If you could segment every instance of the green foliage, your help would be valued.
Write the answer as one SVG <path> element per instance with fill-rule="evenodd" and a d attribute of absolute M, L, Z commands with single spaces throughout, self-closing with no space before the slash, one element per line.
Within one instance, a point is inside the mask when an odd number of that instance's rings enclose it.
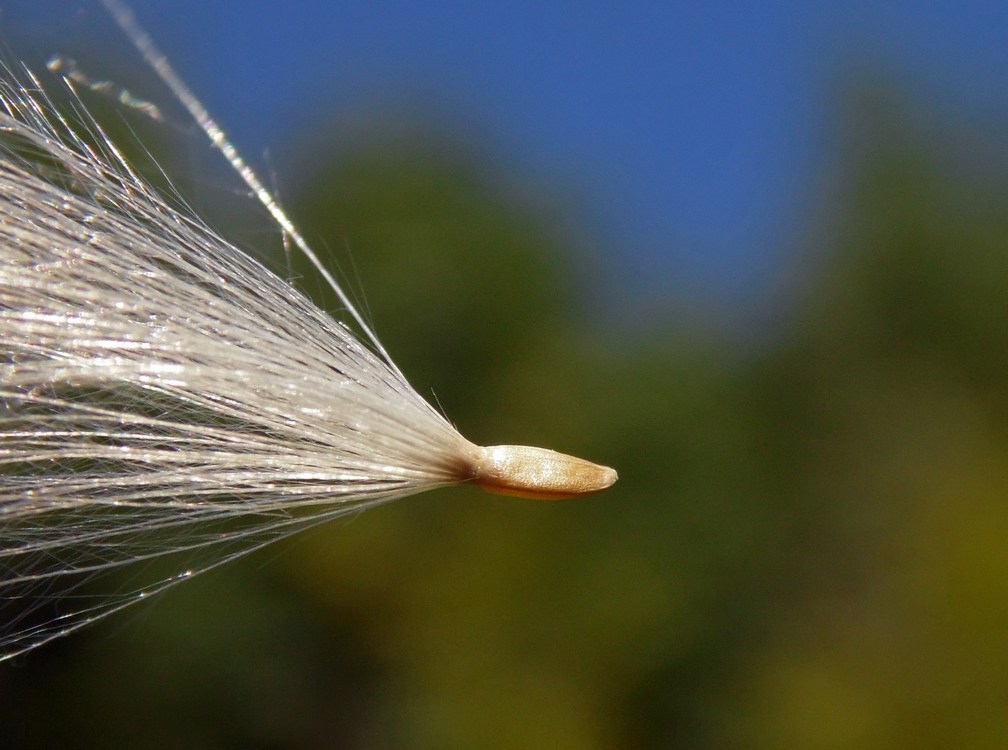
<path fill-rule="evenodd" d="M 466 488 L 413 498 L 316 531 L 175 590 L 153 605 L 38 652 L 0 675 L 0 721 L 23 747 L 663 748 L 668 747 L 1003 747 L 1008 738 L 1008 553 L 1007 306 L 1008 206 L 1003 152 L 951 123 L 941 123 L 883 93 L 852 97 L 838 188 L 827 209 L 829 245 L 788 330 L 759 350 L 742 354 L 700 335 L 645 339 L 624 331 L 589 329 L 569 311 L 590 306 L 601 290 L 576 287 L 578 255 L 551 226 L 550 209 L 533 210 L 503 189 L 491 170 L 445 140 L 431 146 L 404 130 L 363 140 L 331 162 L 322 161 L 303 200 L 292 202 L 310 237 L 346 238 L 379 334 L 422 393 L 431 387 L 463 432 L 478 441 L 539 443 L 614 465 L 622 479 L 610 492 L 577 503 L 539 504 L 488 497 Z"/>

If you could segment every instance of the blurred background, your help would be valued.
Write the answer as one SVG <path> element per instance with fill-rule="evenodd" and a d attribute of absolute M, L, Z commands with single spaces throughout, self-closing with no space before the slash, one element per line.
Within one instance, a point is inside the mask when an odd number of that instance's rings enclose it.
<path fill-rule="evenodd" d="M 463 489 L 420 495 L 290 539 L 0 668 L 0 742 L 4 747 L 201 748 L 1001 748 L 1008 744 L 1008 23 L 998 3 L 777 3 L 734 8 L 678 3 L 596 4 L 218 3 L 134 3 L 137 15 L 250 160 L 262 170 L 307 236 L 347 278 L 403 372 L 475 442 L 546 445 L 617 467 L 621 482 L 604 494 L 569 504 L 513 501 Z M 234 241 L 283 265 L 277 232 L 244 198 L 213 155 L 92 3 L 19 0 L 0 4 L 0 32 L 13 53 L 39 67 L 51 53 L 72 56 L 94 80 L 107 78 L 165 109 L 164 124 L 129 118 L 200 212 L 213 216 Z M 337 306 L 306 267 L 295 266 L 301 285 L 325 307 Z"/>

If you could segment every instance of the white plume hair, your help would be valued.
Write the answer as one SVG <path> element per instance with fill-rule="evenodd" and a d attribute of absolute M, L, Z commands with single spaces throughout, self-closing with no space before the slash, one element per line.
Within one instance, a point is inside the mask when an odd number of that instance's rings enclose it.
<path fill-rule="evenodd" d="M 161 578 L 124 593 L 94 590 L 95 574 L 149 558 L 209 545 L 229 545 L 221 562 L 298 528 L 354 510 L 461 480 L 476 449 L 409 385 L 397 369 L 287 283 L 215 233 L 192 213 L 170 203 L 138 176 L 80 106 L 75 124 L 58 114 L 34 79 L 28 87 L 9 77 L 0 86 L 0 528 L 0 597 L 18 596 L 20 612 L 0 625 L 0 653 L 14 654 L 76 628 L 177 580 Z M 58 591 L 65 609 L 34 624 L 26 591 L 51 607 L 50 594 Z"/>

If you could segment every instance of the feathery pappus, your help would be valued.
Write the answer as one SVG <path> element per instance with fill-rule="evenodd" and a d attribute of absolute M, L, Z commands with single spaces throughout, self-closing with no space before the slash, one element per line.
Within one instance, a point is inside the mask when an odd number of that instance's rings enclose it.
<path fill-rule="evenodd" d="M 490 492 L 554 500 L 599 491 L 617 480 L 614 470 L 548 450 L 521 446 L 476 447 L 415 391 L 273 199 L 123 5 L 115 0 L 102 2 L 271 214 L 279 227 L 319 270 L 363 332 L 360 338 L 281 278 L 228 242 L 178 201 L 170 200 L 144 182 L 77 99 L 70 112 L 56 107 L 31 73 L 5 71 L 0 86 L 0 638 L 0 660 L 28 651 L 212 567 L 216 567 L 290 533 L 363 508 L 442 486 L 472 481 Z M 122 579 L 102 590 L 102 575 L 142 562 L 172 571 L 122 591 Z M 194 551 L 211 551 L 196 568 L 186 565 Z M 76 77 L 64 77 L 72 92 Z"/>

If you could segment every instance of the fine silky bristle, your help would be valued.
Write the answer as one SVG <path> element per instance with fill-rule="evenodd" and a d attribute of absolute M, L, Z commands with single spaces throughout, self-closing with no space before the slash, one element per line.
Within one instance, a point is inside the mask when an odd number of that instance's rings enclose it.
<path fill-rule="evenodd" d="M 6 70 L 0 83 L 0 464 L 0 660 L 25 651 L 297 530 L 355 510 L 444 485 L 472 481 L 488 490 L 527 497 L 569 497 L 603 489 L 616 480 L 615 471 L 549 451 L 511 446 L 482 449 L 469 442 L 410 386 L 366 327 L 367 345 L 279 277 L 226 241 L 187 210 L 165 199 L 138 177 L 77 100 L 72 121 L 58 114 L 33 78 L 23 82 Z M 117 569 L 156 559 L 175 560 L 175 573 L 112 577 Z M 146 57 L 157 54 L 122 5 L 105 0 Z M 264 189 L 263 203 L 279 212 L 282 232 L 295 230 Z M 335 286 L 355 320 L 363 322 Z M 214 143 L 227 153 L 224 134 Z"/>

